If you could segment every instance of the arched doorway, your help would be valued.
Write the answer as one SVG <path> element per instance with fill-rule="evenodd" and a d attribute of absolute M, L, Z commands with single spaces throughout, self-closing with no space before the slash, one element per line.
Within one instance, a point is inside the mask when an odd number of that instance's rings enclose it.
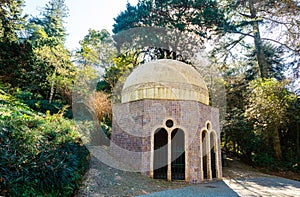
<path fill-rule="evenodd" d="M 212 178 L 217 178 L 216 167 L 216 153 L 217 153 L 216 149 L 217 151 L 216 146 L 216 138 L 213 132 L 211 132 L 210 137 L 210 145 L 211 151 L 210 149 L 211 159 L 211 166 L 212 174 Z"/>
<path fill-rule="evenodd" d="M 208 179 L 208 153 L 209 153 L 207 149 L 208 147 L 207 148 L 208 133 L 205 129 L 203 132 L 202 130 L 201 137 L 201 141 L 200 145 L 201 143 L 202 153 L 202 178 L 204 179 Z"/>
<path fill-rule="evenodd" d="M 167 131 L 163 128 L 162 128 L 155 130 L 154 139 L 154 158 L 153 165 L 154 175 L 154 179 L 167 179 L 168 159 L 168 135 Z"/>
<path fill-rule="evenodd" d="M 172 180 L 185 180 L 185 139 L 184 132 L 180 129 L 174 129 L 171 134 L 171 176 Z"/>

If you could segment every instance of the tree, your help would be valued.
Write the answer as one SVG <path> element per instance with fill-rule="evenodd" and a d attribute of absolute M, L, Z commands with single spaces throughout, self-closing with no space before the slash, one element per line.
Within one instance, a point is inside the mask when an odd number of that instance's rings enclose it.
<path fill-rule="evenodd" d="M 19 40 L 18 34 L 23 28 L 26 16 L 22 16 L 23 11 L 22 8 L 24 4 L 24 0 L 6 0 L 1 2 L 0 7 L 0 41 L 3 42 L 9 43 L 10 42 L 15 42 Z"/>
<path fill-rule="evenodd" d="M 50 0 L 46 5 L 46 6 L 41 13 L 42 17 L 43 18 L 35 18 L 31 19 L 31 22 L 36 24 L 42 26 L 47 35 L 52 39 L 53 44 L 64 44 L 66 37 L 66 30 L 64 26 L 66 16 L 67 18 L 68 16 L 68 9 L 65 3 L 65 0 Z"/>
<path fill-rule="evenodd" d="M 270 78 L 274 78 L 278 80 L 282 80 L 286 78 L 284 72 L 287 71 L 287 67 L 285 64 L 284 55 L 284 51 L 281 46 L 277 47 L 267 42 L 266 42 L 261 46 L 263 46 L 264 54 L 265 61 L 268 66 L 266 68 L 266 72 L 269 77 Z M 245 54 L 245 58 L 241 60 L 243 62 L 244 66 L 247 70 L 246 72 L 245 79 L 249 81 L 259 78 L 260 78 L 259 69 L 258 63 L 256 59 L 256 51 L 253 47 Z"/>
<path fill-rule="evenodd" d="M 245 115 L 250 119 L 254 121 L 254 125 L 257 131 L 261 130 L 267 133 L 267 137 L 271 138 L 275 154 L 275 158 L 282 159 L 282 154 L 280 142 L 280 134 L 279 130 L 282 125 L 284 125 L 289 105 L 295 98 L 286 88 L 287 82 L 285 81 L 280 82 L 273 79 L 269 79 L 261 80 L 263 79 L 258 79 L 251 82 L 249 88 L 250 93 L 249 102 L 246 107 L 246 111 Z"/>
<path fill-rule="evenodd" d="M 139 0 L 137 6 L 132 6 L 128 3 L 126 10 L 120 13 L 115 19 L 115 23 L 113 26 L 113 32 L 116 33 L 136 27 L 151 26 L 163 27 L 171 29 L 176 29 L 182 32 L 185 31 L 192 31 L 203 38 L 209 37 L 209 30 L 217 30 L 222 27 L 224 22 L 222 12 L 218 9 L 218 5 L 216 1 L 210 0 L 184 0 L 180 1 L 176 0 L 159 0 L 155 1 L 149 0 L 143 1 Z"/>
<path fill-rule="evenodd" d="M 117 83 L 121 81 L 125 82 L 126 73 L 128 75 L 133 68 L 138 65 L 138 57 L 135 55 L 138 55 L 134 52 L 129 52 L 125 54 L 121 54 L 114 58 L 114 66 L 112 66 L 106 70 L 105 75 L 105 80 L 110 84 L 111 88 L 114 88 Z"/>
<path fill-rule="evenodd" d="M 249 43 L 249 38 L 253 39 L 253 44 L 255 48 L 256 58 L 259 68 L 259 73 L 261 78 L 266 78 L 270 77 L 268 71 L 269 65 L 265 56 L 265 42 L 268 41 L 283 48 L 288 52 L 293 54 L 299 57 L 299 47 L 293 43 L 300 41 L 299 40 L 299 35 L 297 30 L 300 26 L 296 21 L 299 21 L 299 15 L 300 9 L 298 4 L 292 0 L 280 1 L 266 0 L 268 1 L 245 0 L 240 1 L 236 0 L 229 1 L 221 1 L 221 4 L 226 11 L 227 20 L 229 25 L 224 32 L 225 37 L 222 38 L 219 47 L 215 48 L 214 53 L 218 53 L 221 51 L 223 54 L 223 60 L 228 60 L 228 56 L 232 57 L 237 56 L 235 52 L 238 47 L 245 48 L 246 44 L 244 43 Z"/>
<path fill-rule="evenodd" d="M 71 104 L 71 89 L 75 79 L 76 69 L 72 63 L 70 52 L 65 48 L 64 43 L 65 45 L 66 31 L 64 25 L 64 20 L 68 15 L 67 8 L 63 0 L 51 0 L 46 6 L 42 14 L 42 18 L 34 18 L 30 20 L 31 24 L 28 31 L 30 40 L 33 45 L 37 60 L 36 65 L 36 69 L 40 71 L 44 81 L 40 84 L 47 92 L 49 103 L 51 103 L 55 97 L 55 93 L 58 92 Z"/>
<path fill-rule="evenodd" d="M 28 83 L 28 76 L 33 70 L 32 66 L 34 63 L 34 58 L 35 56 L 32 50 L 31 44 L 26 41 L 21 43 L 17 42 L 0 42 L 0 71 L 1 69 L 0 78 L 1 83 L 7 83 L 14 87 L 21 87 L 19 86 L 28 87 L 32 86 L 32 84 Z"/>
<path fill-rule="evenodd" d="M 223 26 L 224 18 L 222 11 L 218 7 L 217 2 L 212 0 L 186 0 L 182 1 L 174 0 L 160 1 L 147 0 L 145 1 L 139 1 L 135 7 L 128 4 L 126 10 L 120 13 L 115 19 L 113 31 L 116 35 L 114 37 L 119 51 L 120 46 L 124 43 L 124 40 L 128 42 L 133 49 L 139 51 L 143 51 L 148 55 L 158 55 L 154 59 L 158 57 L 169 58 L 181 60 L 187 60 L 198 52 L 199 52 L 199 47 L 203 47 L 204 40 L 211 38 L 212 34 L 221 30 Z M 198 48 L 196 52 L 194 51 L 195 47 Z"/>
<path fill-rule="evenodd" d="M 37 56 L 38 66 L 44 68 L 43 72 L 46 72 L 46 80 L 42 86 L 45 86 L 48 91 L 48 99 L 50 104 L 55 97 L 56 90 L 60 93 L 60 95 L 64 97 L 69 104 L 71 104 L 71 100 L 72 94 L 71 90 L 74 83 L 75 78 L 77 70 L 71 62 L 69 52 L 64 48 L 60 45 L 53 47 L 46 45 L 34 49 L 34 51 Z"/>
<path fill-rule="evenodd" d="M 254 133 L 258 140 L 263 139 L 269 135 L 272 140 L 269 144 L 262 144 L 262 147 L 267 148 L 272 145 L 278 145 L 279 138 L 272 137 L 270 133 L 274 134 L 278 133 L 283 134 L 280 130 L 283 124 L 278 125 L 274 128 L 265 128 L 272 125 L 266 117 L 263 119 L 260 113 L 256 113 L 261 119 L 250 118 L 249 119 L 250 105 L 259 111 L 261 105 L 256 105 L 254 93 L 252 91 L 253 85 L 249 87 L 249 83 L 253 80 L 257 81 L 257 78 L 275 78 L 282 81 L 285 77 L 283 73 L 287 71 L 287 66 L 295 67 L 297 63 L 298 50 L 293 43 L 297 42 L 297 31 L 294 30 L 300 26 L 295 24 L 299 17 L 299 10 L 292 1 L 251 1 L 247 0 L 239 1 L 233 0 L 231 1 L 220 1 L 220 3 L 226 11 L 226 19 L 228 26 L 224 30 L 224 34 L 220 34 L 215 41 L 217 41 L 213 53 L 224 67 L 228 67 L 238 65 L 240 66 L 241 72 L 234 75 L 223 72 L 225 79 L 229 86 L 227 90 L 231 90 L 238 93 L 231 94 L 227 94 L 228 114 L 229 119 L 226 119 L 225 135 L 232 137 L 236 136 L 232 131 L 236 128 L 233 120 L 239 120 L 230 117 L 237 117 L 244 116 L 249 118 L 244 121 L 255 128 L 245 134 L 237 141 L 242 143 L 241 147 L 247 146 L 247 143 L 242 142 L 249 134 Z M 266 105 L 276 106 L 276 100 L 265 100 L 260 102 Z M 281 158 L 280 149 L 278 146 L 271 149 L 276 150 L 276 157 Z M 283 120 L 283 116 L 281 121 L 287 122 L 290 116 L 286 113 Z M 258 147 L 252 150 L 257 153 L 262 152 Z M 268 115 L 270 116 L 276 111 L 269 111 Z M 244 131 L 243 126 L 241 126 L 240 134 Z M 265 121 L 265 123 L 257 124 L 261 121 Z M 262 131 L 260 135 L 257 135 L 258 131 Z M 295 58 L 290 58 L 292 53 Z M 277 94 L 283 94 L 278 90 Z M 251 101 L 246 99 L 249 97 L 252 99 Z M 226 68 L 225 71 L 230 71 L 230 69 Z M 295 62 L 288 64 L 291 60 Z M 283 92 L 287 90 L 280 88 Z M 294 27 L 290 24 L 294 23 Z M 244 89 L 248 88 L 248 92 Z M 261 98 L 257 95 L 257 99 Z M 244 114 L 245 109 L 247 115 Z M 228 75 L 230 80 L 228 81 Z"/>
<path fill-rule="evenodd" d="M 26 73 L 31 72 L 31 66 L 33 62 L 33 57 L 34 57 L 31 44 L 25 39 L 21 36 L 24 30 L 26 15 L 24 17 L 22 8 L 23 6 L 23 0 L 8 0 L 4 1 L 1 1 L 0 8 L 0 68 L 1 72 L 0 77 L 0 81 L 3 83 L 9 83 L 12 87 L 16 87 L 20 85 L 28 86 Z"/>
<path fill-rule="evenodd" d="M 100 31 L 89 29 L 89 30 L 88 34 L 84 37 L 84 39 L 80 41 L 81 48 L 80 50 L 76 52 L 77 58 L 77 62 L 84 66 L 90 65 L 89 66 L 104 68 L 104 69 L 110 67 L 113 63 L 113 57 L 115 57 L 117 52 L 115 46 L 114 47 L 114 42 L 112 37 L 108 31 L 104 29 Z"/>

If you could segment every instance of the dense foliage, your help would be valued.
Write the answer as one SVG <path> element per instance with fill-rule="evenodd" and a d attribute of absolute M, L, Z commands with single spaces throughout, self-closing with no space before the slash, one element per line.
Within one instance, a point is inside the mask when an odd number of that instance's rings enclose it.
<path fill-rule="evenodd" d="M 89 152 L 82 142 L 78 127 L 73 120 L 65 119 L 64 117 L 72 118 L 70 106 L 72 102 L 72 89 L 78 70 L 71 61 L 71 53 L 64 47 L 66 34 L 64 26 L 64 19 L 67 15 L 67 9 L 63 0 L 52 0 L 45 7 L 40 18 L 30 18 L 22 13 L 23 0 L 4 0 L 0 4 L 0 107 L 0 195 L 9 196 L 71 196 L 81 183 L 83 174 L 87 167 Z"/>
<path fill-rule="evenodd" d="M 89 152 L 82 143 L 78 129 L 73 121 L 61 118 L 62 113 L 51 115 L 38 114 L 29 108 L 29 107 L 13 97 L 6 94 L 1 89 L 0 96 L 0 168 L 1 172 L 0 179 L 0 195 L 15 196 L 70 196 L 79 185 L 86 168 L 88 159 Z"/>
<path fill-rule="evenodd" d="M 41 11 L 40 16 L 29 17 L 23 13 L 24 0 L 5 0 L 0 2 L 0 83 L 1 87 L 0 112 L 0 171 L 0 195 L 18 196 L 22 193 L 29 196 L 68 196 L 77 188 L 84 168 L 88 152 L 82 144 L 74 122 L 65 118 L 89 117 L 80 119 L 86 121 L 86 125 L 92 125 L 95 119 L 108 137 L 111 131 L 111 103 L 119 101 L 123 82 L 130 71 L 141 63 L 155 59 L 170 58 L 194 64 L 190 58 L 207 46 L 211 46 L 207 53 L 211 64 L 209 68 L 196 68 L 204 74 L 216 72 L 207 79 L 211 98 L 222 94 L 211 84 L 220 84 L 225 86 L 226 96 L 226 111 L 222 131 L 222 147 L 224 151 L 244 159 L 249 163 L 275 170 L 287 170 L 300 171 L 300 129 L 299 42 L 299 21 L 300 11 L 299 2 L 294 0 L 275 1 L 271 0 L 258 1 L 250 0 L 139 0 L 136 6 L 129 5 L 116 16 L 112 35 L 106 30 L 96 30 L 90 29 L 80 42 L 80 48 L 72 54 L 65 46 L 66 35 L 65 20 L 68 15 L 68 9 L 65 4 L 65 0 L 50 0 Z M 90 138 L 98 143 L 99 129 L 94 129 Z"/>

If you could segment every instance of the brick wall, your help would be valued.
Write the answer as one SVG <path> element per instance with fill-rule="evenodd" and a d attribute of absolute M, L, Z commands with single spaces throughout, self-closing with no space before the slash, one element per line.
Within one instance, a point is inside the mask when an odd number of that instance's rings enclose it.
<path fill-rule="evenodd" d="M 211 121 L 211 129 L 216 131 L 218 138 L 218 146 L 220 146 L 220 137 L 218 109 L 205 105 L 196 101 L 155 100 L 146 99 L 137 101 L 115 105 L 113 107 L 113 129 L 111 139 L 111 149 L 114 155 L 130 165 L 137 171 L 144 173 L 142 174 L 150 175 L 151 167 L 151 141 L 153 144 L 153 138 L 152 136 L 157 128 L 165 128 L 169 134 L 176 128 L 180 128 L 185 132 L 186 152 L 186 177 L 189 182 L 201 182 L 200 157 L 200 132 L 202 129 L 207 127 L 206 122 Z M 174 124 L 172 128 L 168 128 L 164 123 L 169 119 L 173 120 Z M 221 158 L 221 151 L 218 151 L 219 155 L 219 158 Z M 221 159 L 219 161 L 219 165 L 221 168 Z"/>

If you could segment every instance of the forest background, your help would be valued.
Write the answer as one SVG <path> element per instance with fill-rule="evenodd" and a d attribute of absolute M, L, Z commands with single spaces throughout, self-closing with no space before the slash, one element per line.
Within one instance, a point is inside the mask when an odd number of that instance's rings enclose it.
<path fill-rule="evenodd" d="M 45 168 L 56 166 L 55 159 L 73 162 L 79 161 L 76 169 L 66 170 L 70 164 L 63 165 L 56 169 L 66 172 L 65 183 L 70 185 L 70 193 L 77 187 L 88 155 L 78 133 L 74 134 L 74 118 L 81 117 L 75 123 L 87 124 L 84 115 L 95 117 L 100 126 L 94 133 L 104 132 L 109 138 L 111 131 L 111 104 L 117 101 L 115 93 L 120 82 L 124 81 L 125 74 L 144 62 L 165 58 L 179 60 L 195 66 L 193 52 L 195 44 L 198 50 L 205 52 L 208 63 L 206 68 L 197 68 L 205 77 L 211 95 L 218 95 L 218 84 L 224 86 L 226 101 L 222 122 L 222 151 L 227 154 L 237 156 L 249 164 L 273 171 L 290 171 L 300 173 L 300 51 L 300 2 L 296 0 L 266 0 L 262 1 L 252 0 L 140 0 L 133 6 L 128 3 L 125 10 L 116 14 L 112 32 L 92 29 L 79 41 L 80 47 L 72 52 L 65 46 L 66 36 L 65 20 L 68 16 L 68 10 L 64 0 L 50 0 L 41 11 L 41 15 L 36 17 L 23 15 L 24 0 L 0 0 L 0 55 L 1 121 L 0 140 L 1 144 L 0 169 L 7 174 L 0 175 L 1 194 L 23 191 L 36 192 L 38 177 L 32 176 L 32 170 L 38 171 L 32 163 L 43 160 Z M 74 95 L 81 80 L 96 81 L 95 87 L 84 101 L 84 106 L 89 110 L 74 110 Z M 82 149 L 82 157 L 71 157 L 69 153 L 62 158 L 61 148 L 73 151 L 69 146 Z M 39 192 L 54 192 L 46 185 L 53 186 L 61 173 L 57 173 L 53 178 L 51 183 L 43 183 Z M 35 147 L 36 135 L 47 136 L 38 139 L 47 141 L 49 147 Z M 64 134 L 46 125 L 56 124 L 59 118 L 61 122 L 57 124 L 66 126 Z M 43 149 L 52 152 L 51 160 L 46 158 Z M 156 32 L 151 39 L 147 38 L 147 30 Z M 28 139 L 28 147 L 22 143 L 24 139 Z M 20 160 L 21 154 L 30 155 Z M 40 132 L 34 136 L 32 130 Z M 12 150 L 23 150 L 22 154 Z M 71 136 L 67 139 L 60 140 L 65 136 Z M 213 75 L 209 75 L 209 71 L 214 70 Z M 64 188 L 63 184 L 54 187 Z M 74 178 L 74 171 L 79 173 Z M 35 154 L 34 149 L 40 150 Z"/>

